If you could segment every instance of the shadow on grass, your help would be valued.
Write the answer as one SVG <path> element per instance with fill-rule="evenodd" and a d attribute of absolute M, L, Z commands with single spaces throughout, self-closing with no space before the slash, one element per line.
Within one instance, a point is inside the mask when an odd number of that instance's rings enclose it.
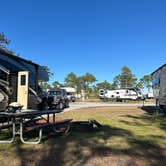
<path fill-rule="evenodd" d="M 165 165 L 166 161 L 166 151 L 153 140 L 165 139 L 165 137 L 153 135 L 150 135 L 146 137 L 139 137 L 135 135 L 130 131 L 126 129 L 115 127 L 108 125 L 103 125 L 100 129 L 96 128 L 89 132 L 76 132 L 72 131 L 68 133 L 56 135 L 53 134 L 45 135 L 40 145 L 24 145 L 17 140 L 14 144 L 10 145 L 14 148 L 13 152 L 19 157 L 20 165 L 29 165 L 50 166 L 54 165 L 58 166 L 69 165 L 103 165 L 104 159 L 107 158 L 104 165 L 110 165 L 114 162 L 119 165 L 127 166 L 128 165 L 138 165 L 139 160 L 146 163 L 143 165 Z M 165 131 L 166 129 L 166 118 L 159 118 L 150 114 L 152 113 L 148 113 L 143 115 L 122 115 L 125 117 L 133 119 L 133 121 L 122 120 L 119 122 L 129 125 L 133 125 L 143 127 L 147 124 L 157 123 L 157 127 Z M 125 141 L 128 146 L 123 146 L 122 139 Z M 35 136 L 33 132 L 32 135 L 26 136 L 29 138 Z M 110 140 L 116 140 L 109 145 Z M 117 140 L 114 138 L 118 138 Z M 128 157 L 126 160 L 126 156 Z"/>
<path fill-rule="evenodd" d="M 122 120 L 120 122 L 130 125 L 137 125 L 135 126 L 139 125 L 137 126 L 145 125 L 140 122 L 144 122 L 148 123 L 146 125 L 154 124 L 155 123 L 157 127 L 165 131 L 166 131 L 166 117 L 165 115 L 163 116 L 156 115 L 156 111 L 155 113 L 156 109 L 155 106 L 145 106 L 140 108 L 146 112 L 146 114 L 140 115 L 134 116 L 136 115 L 124 115 L 121 117 L 125 117 L 130 118 L 136 120 L 132 122 L 128 121 Z M 138 120 L 140 121 L 137 121 Z"/>
<path fill-rule="evenodd" d="M 142 110 L 146 112 L 146 113 L 151 115 L 156 114 L 156 107 L 154 106 L 143 106 L 139 108 L 143 109 Z"/>
<path fill-rule="evenodd" d="M 49 136 L 45 136 L 41 145 L 33 146 L 25 145 L 18 143 L 12 145 L 15 146 L 15 152 L 20 159 L 21 165 L 38 165 L 43 166 L 47 165 L 50 166 L 54 165 L 58 166 L 69 165 L 87 165 L 85 164 L 93 165 L 97 164 L 98 165 L 103 164 L 103 158 L 107 158 L 107 162 L 111 162 L 115 159 L 118 165 L 136 165 L 140 158 L 144 160 L 150 165 L 164 165 L 166 162 L 166 156 L 164 153 L 165 151 L 158 145 L 155 142 L 151 141 L 147 138 L 146 139 L 142 138 L 138 138 L 129 131 L 121 128 L 113 127 L 105 125 L 100 129 L 94 128 L 94 130 L 90 132 L 73 132 L 61 135 L 56 135 L 50 134 Z M 124 147 L 120 146 L 121 142 L 116 142 L 116 145 L 107 145 L 108 141 L 115 137 L 119 137 L 125 139 L 129 146 L 130 147 Z M 122 156 L 128 156 L 131 158 L 126 160 Z"/>

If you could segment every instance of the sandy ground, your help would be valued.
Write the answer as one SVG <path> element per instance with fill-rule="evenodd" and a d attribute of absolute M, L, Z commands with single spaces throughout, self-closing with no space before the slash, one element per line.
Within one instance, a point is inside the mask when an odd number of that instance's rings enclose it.
<path fill-rule="evenodd" d="M 78 102 L 72 103 L 71 101 L 70 105 L 71 106 L 63 111 L 65 112 L 78 109 L 85 108 L 101 107 L 127 107 L 125 106 L 130 107 L 134 107 L 132 106 L 141 107 L 143 104 L 143 102 L 137 103 L 116 103 L 104 102 L 106 103 L 102 102 L 101 103 L 97 102 L 99 103 L 95 102 Z M 145 103 L 146 106 L 153 106 L 156 104 L 152 103 Z"/>

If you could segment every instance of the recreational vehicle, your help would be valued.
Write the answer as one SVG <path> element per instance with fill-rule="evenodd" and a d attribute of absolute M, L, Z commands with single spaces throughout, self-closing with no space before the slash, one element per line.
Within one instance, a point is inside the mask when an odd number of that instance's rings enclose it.
<path fill-rule="evenodd" d="M 1 49 L 0 50 L 0 111 L 4 111 L 9 104 L 13 102 L 17 102 L 23 105 L 23 109 L 28 109 L 32 108 L 34 109 L 40 106 L 42 102 L 42 95 L 41 90 L 38 84 L 39 81 L 48 81 L 48 75 L 44 68 L 32 62 L 19 57 L 11 54 Z"/>
<path fill-rule="evenodd" d="M 166 109 L 166 64 L 164 64 L 164 65 L 160 67 L 151 74 L 152 78 L 152 85 L 154 97 L 156 101 L 156 106 L 160 107 L 162 109 Z"/>
<path fill-rule="evenodd" d="M 76 95 L 75 97 L 76 91 L 76 89 L 71 87 L 64 87 L 60 88 L 66 90 L 67 94 L 68 100 L 74 102 L 76 101 Z"/>
<path fill-rule="evenodd" d="M 109 100 L 114 100 L 118 101 L 127 100 L 140 100 L 144 99 L 143 95 L 140 89 L 135 87 L 136 88 L 128 88 L 118 89 L 112 90 L 100 89 L 99 91 L 99 95 L 100 99 Z"/>

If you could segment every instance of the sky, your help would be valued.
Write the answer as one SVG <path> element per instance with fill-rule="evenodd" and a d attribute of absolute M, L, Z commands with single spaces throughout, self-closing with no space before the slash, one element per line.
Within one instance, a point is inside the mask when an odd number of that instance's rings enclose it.
<path fill-rule="evenodd" d="M 0 32 L 4 32 L 7 37 L 11 40 L 9 47 L 24 58 L 29 59 L 39 64 L 48 66 L 54 75 L 49 82 L 56 80 L 63 83 L 64 78 L 68 73 L 73 72 L 79 76 L 88 72 L 96 76 L 98 82 L 106 80 L 112 82 L 113 77 L 119 74 L 123 66 L 128 66 L 137 77 L 140 78 L 144 75 L 152 73 L 157 68 L 165 63 L 166 59 L 166 0 L 4 0 L 0 0 Z"/>

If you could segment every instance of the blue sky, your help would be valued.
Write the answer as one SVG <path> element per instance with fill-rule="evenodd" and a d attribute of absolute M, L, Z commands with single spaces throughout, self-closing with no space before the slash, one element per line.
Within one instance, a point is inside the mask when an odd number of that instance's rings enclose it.
<path fill-rule="evenodd" d="M 22 57 L 29 59 L 42 65 L 46 65 L 55 73 L 51 81 L 56 80 L 63 82 L 63 78 L 71 71 L 79 75 L 81 75 L 87 72 L 94 74 L 97 78 L 98 81 L 102 81 L 107 80 L 111 82 L 114 76 L 120 73 L 121 67 L 125 65 L 132 69 L 133 73 L 139 78 L 152 72 L 161 65 L 165 63 L 166 57 L 166 1 L 162 0 L 34 0 L 0 0 L 0 31 L 5 33 L 8 38 L 12 40 L 10 46 L 16 53 L 20 53 Z"/>

